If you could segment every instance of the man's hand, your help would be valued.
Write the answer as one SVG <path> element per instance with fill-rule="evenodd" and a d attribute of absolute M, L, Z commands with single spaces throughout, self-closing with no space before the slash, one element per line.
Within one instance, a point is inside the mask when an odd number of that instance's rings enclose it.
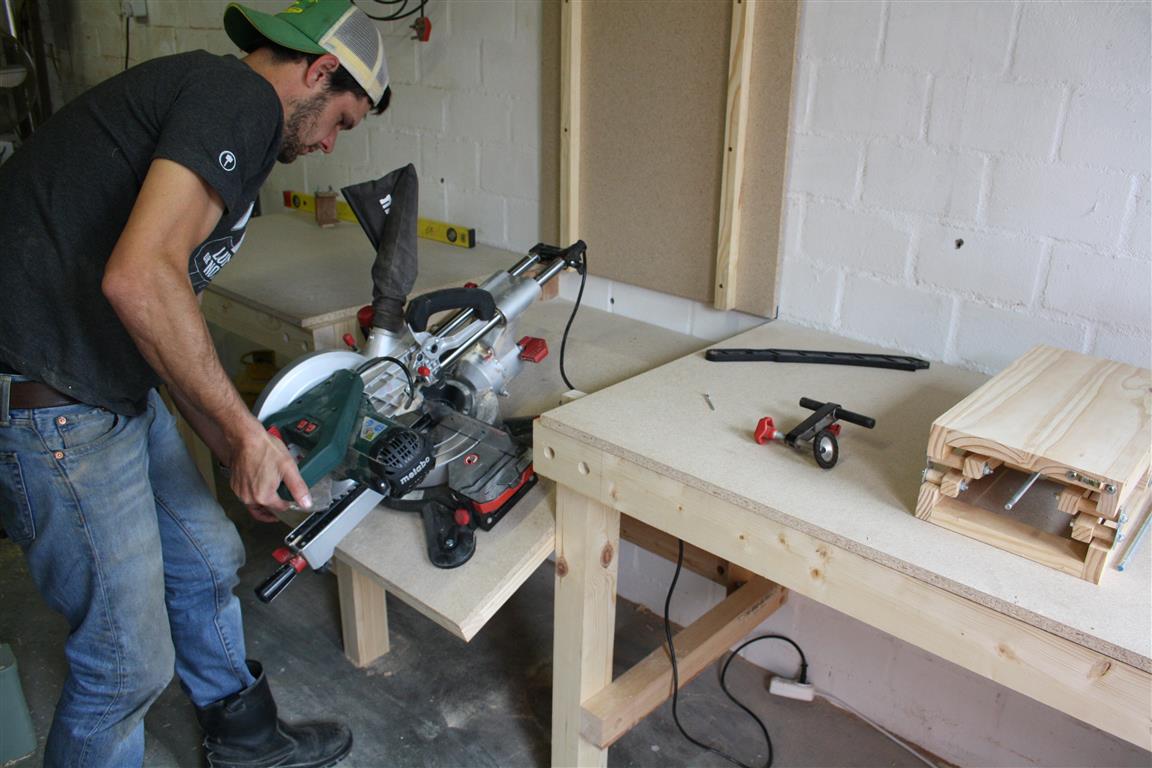
<path fill-rule="evenodd" d="M 230 485 L 234 493 L 248 508 L 254 518 L 263 522 L 277 522 L 276 512 L 283 512 L 290 504 L 277 494 L 281 483 L 286 486 L 298 506 L 309 510 L 312 505 L 309 489 L 300 475 L 295 461 L 282 442 L 261 429 L 249 439 L 242 442 L 232 456 Z"/>

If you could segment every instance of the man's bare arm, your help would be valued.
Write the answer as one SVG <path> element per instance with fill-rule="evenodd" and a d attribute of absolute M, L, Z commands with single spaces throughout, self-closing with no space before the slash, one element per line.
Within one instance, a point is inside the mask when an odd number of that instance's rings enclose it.
<path fill-rule="evenodd" d="M 287 504 L 276 495 L 282 480 L 300 505 L 310 506 L 308 491 L 291 456 L 280 442 L 269 436 L 245 405 L 219 361 L 186 271 L 191 251 L 211 234 L 223 212 L 221 197 L 194 172 L 175 162 L 156 158 L 150 168 L 127 223 L 107 265 L 101 288 L 147 361 L 164 380 L 182 412 L 192 408 L 189 421 L 222 461 L 232 467 L 232 489 L 259 519 L 268 519 L 267 511 L 282 510 Z"/>

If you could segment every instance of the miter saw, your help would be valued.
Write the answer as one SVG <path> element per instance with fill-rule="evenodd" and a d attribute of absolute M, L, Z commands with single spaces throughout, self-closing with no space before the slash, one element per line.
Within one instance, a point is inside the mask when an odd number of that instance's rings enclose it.
<path fill-rule="evenodd" d="M 476 548 L 475 529 L 490 530 L 536 481 L 531 462 L 530 420 L 502 421 L 498 399 L 526 361 L 538 362 L 548 353 L 545 341 L 526 337 L 514 342 L 513 321 L 540 296 L 541 288 L 569 266 L 583 271 L 585 244 L 581 241 L 564 248 L 539 244 L 509 269 L 495 273 L 481 284 L 437 291 L 403 301 L 415 278 L 415 170 L 409 165 L 377 181 L 341 190 L 377 249 L 372 307 L 360 315 L 366 338 L 363 349 L 312 353 L 287 366 L 268 386 L 255 407 L 258 419 L 295 454 L 303 480 L 313 489 L 330 483 L 332 502 L 307 517 L 285 537 L 285 546 L 274 554 L 282 566 L 256 590 L 259 598 L 268 603 L 305 567 L 322 568 L 331 558 L 336 544 L 379 504 L 421 514 L 429 559 L 440 568 L 454 568 L 469 560 Z M 430 329 L 434 315 L 446 318 Z"/>

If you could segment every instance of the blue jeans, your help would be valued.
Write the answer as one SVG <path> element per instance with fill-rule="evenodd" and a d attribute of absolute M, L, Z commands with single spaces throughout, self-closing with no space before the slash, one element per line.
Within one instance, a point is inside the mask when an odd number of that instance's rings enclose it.
<path fill-rule="evenodd" d="M 0 421 L 0 517 L 9 536 L 23 548 L 30 572 L 44 600 L 67 619 L 71 629 L 66 648 L 69 670 L 48 739 L 44 759 L 48 766 L 129 766 L 143 763 L 143 714 L 176 674 L 194 704 L 200 708 L 254 683 L 246 665 L 240 605 L 233 591 L 245 555 L 237 531 L 209 492 L 178 435 L 174 420 L 154 390 L 142 415 L 128 418 L 87 404 L 11 411 L 6 421 Z"/>

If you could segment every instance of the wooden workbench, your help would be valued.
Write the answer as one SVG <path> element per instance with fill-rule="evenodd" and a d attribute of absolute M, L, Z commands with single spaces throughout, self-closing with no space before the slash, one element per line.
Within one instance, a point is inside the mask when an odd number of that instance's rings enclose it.
<path fill-rule="evenodd" d="M 418 515 L 377 508 L 337 547 L 334 566 L 339 582 L 341 613 L 346 655 L 357 665 L 367 665 L 389 649 L 385 601 L 388 591 L 460 638 L 470 639 L 554 549 L 554 507 L 549 483 L 541 483 L 490 532 L 477 531 L 477 554 L 462 567 L 446 571 L 433 567 L 427 557 Z M 243 248 L 207 291 L 202 305 L 211 324 L 254 343 L 277 350 L 281 364 L 313 349 L 344 348 L 340 338 L 346 331 L 357 335 L 355 313 L 372 298 L 370 270 L 374 255 L 359 226 L 348 224 L 321 230 L 308 217 L 297 214 L 278 214 L 252 220 Z M 703 344 L 696 339 L 587 308 L 581 310 L 567 347 L 567 373 L 576 386 L 592 391 L 679 357 Z M 511 384 L 504 415 L 534 415 L 557 405 L 565 389 L 558 370 L 560 336 L 573 305 L 553 300 L 534 305 L 521 317 L 516 334 L 541 336 L 550 343 L 552 354 L 539 365 L 528 365 Z M 414 294 L 482 279 L 513 264 L 521 255 L 480 246 L 467 250 L 419 240 L 419 274 Z"/>
<path fill-rule="evenodd" d="M 536 471 L 558 482 L 552 760 L 555 765 L 604 765 L 608 745 L 644 713 L 632 702 L 641 688 L 668 695 L 670 678 L 659 652 L 643 670 L 611 680 L 618 541 L 622 514 L 674 536 L 775 583 L 827 605 L 1146 749 L 1152 748 L 1152 556 L 1147 545 L 1124 573 L 1110 572 L 1098 586 L 914 518 L 930 423 L 985 380 L 978 374 L 938 364 L 916 373 L 831 366 L 709 362 L 698 352 L 542 415 L 535 431 Z M 874 431 L 844 424 L 837 467 L 819 470 L 810 454 L 775 443 L 756 445 L 751 434 L 760 416 L 772 415 L 786 430 L 811 413 L 797 406 L 801 397 L 834 402 L 878 420 Z M 877 351 L 867 345 L 773 322 L 716 346 Z M 771 602 L 764 587 L 748 605 Z M 715 411 L 703 399 L 710 392 Z"/>

